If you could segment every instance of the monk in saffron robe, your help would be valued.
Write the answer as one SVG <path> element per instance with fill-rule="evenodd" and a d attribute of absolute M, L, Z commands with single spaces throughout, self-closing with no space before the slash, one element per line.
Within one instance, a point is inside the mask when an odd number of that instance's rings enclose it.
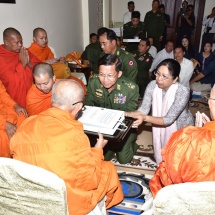
<path fill-rule="evenodd" d="M 46 110 L 51 107 L 52 88 L 56 80 L 56 78 L 54 74 L 52 66 L 46 63 L 38 63 L 33 69 L 33 75 L 35 84 L 31 87 L 27 94 L 26 101 L 26 109 L 28 113 L 29 116 L 36 115 Z M 79 83 L 83 88 L 84 92 L 85 95 L 86 93 L 86 88 L 82 81 L 72 76 L 68 79 L 72 79 Z"/>
<path fill-rule="evenodd" d="M 169 141 L 162 151 L 162 156 L 163 160 L 156 171 L 154 177 L 150 181 L 150 188 L 154 198 L 157 193 L 161 188 L 169 185 L 174 184 L 189 182 L 215 181 L 215 121 L 210 121 L 202 113 L 202 119 L 198 117 L 196 118 L 197 120 L 196 126 L 200 126 L 205 125 L 202 127 L 197 127 L 189 126 L 181 129 L 174 133 L 169 140 Z M 213 87 L 208 101 L 212 120 L 215 120 L 215 87 Z"/>
<path fill-rule="evenodd" d="M 53 53 L 49 47 L 48 44 L 48 39 L 46 31 L 42 28 L 35 28 L 33 32 L 33 41 L 34 41 L 28 49 L 31 53 L 32 53 L 42 62 L 48 63 L 49 64 L 53 66 L 55 77 L 61 79 L 66 78 L 70 76 L 70 70 L 66 64 L 65 63 L 65 58 L 63 57 L 58 58 L 60 59 L 55 58 Z"/>
<path fill-rule="evenodd" d="M 33 66 L 40 61 L 33 55 L 26 50 L 23 46 L 22 36 L 21 36 L 20 32 L 13 28 L 8 28 L 4 30 L 3 35 L 4 44 L 0 45 L 0 79 L 5 87 L 7 92 L 16 103 L 23 107 L 25 107 L 26 98 L 27 92 L 30 88 L 33 80 L 32 71 Z"/>
<path fill-rule="evenodd" d="M 10 157 L 9 140 L 13 135 L 16 131 L 17 127 L 18 126 L 22 123 L 27 115 L 27 114 L 26 110 L 17 104 L 16 103 L 8 94 L 4 86 L 0 80 L 0 157 Z"/>
<path fill-rule="evenodd" d="M 122 189 L 118 177 L 115 167 L 112 163 L 104 160 L 103 153 L 103 149 L 107 142 L 100 133 L 95 147 L 91 148 L 88 137 L 84 134 L 83 125 L 74 118 L 82 110 L 84 95 L 83 90 L 79 84 L 72 80 L 63 79 L 55 83 L 52 89 L 52 107 L 36 116 L 32 116 L 24 121 L 10 141 L 10 147 L 13 158 L 27 163 L 41 167 L 56 174 L 65 181 L 67 192 L 68 207 L 70 215 L 83 215 L 88 213 L 94 209 L 98 203 L 103 201 L 106 197 L 105 203 L 108 208 L 122 201 L 123 197 Z"/>

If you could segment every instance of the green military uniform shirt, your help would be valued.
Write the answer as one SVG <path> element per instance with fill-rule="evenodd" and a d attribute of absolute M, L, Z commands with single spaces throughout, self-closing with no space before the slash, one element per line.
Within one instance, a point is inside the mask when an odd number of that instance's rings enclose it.
<path fill-rule="evenodd" d="M 102 51 L 102 49 L 101 49 L 99 41 L 95 42 L 97 43 L 92 43 L 87 46 L 82 54 L 81 58 L 83 59 L 81 60 L 88 60 L 89 62 L 90 68 L 91 66 L 91 71 L 93 71 L 93 73 L 98 73 L 98 61 L 100 57 L 100 55 Z"/>
<path fill-rule="evenodd" d="M 134 39 L 137 35 L 139 39 L 144 38 L 146 38 L 146 30 L 145 25 L 144 23 L 140 21 L 137 26 L 138 27 L 134 27 L 131 21 L 125 24 L 124 23 L 123 30 L 123 39 Z M 125 50 L 132 53 L 137 51 L 138 45 L 140 43 L 127 43 L 126 48 Z"/>
<path fill-rule="evenodd" d="M 151 81 L 149 75 L 149 70 L 151 67 L 151 63 L 152 65 L 153 58 L 150 53 L 146 52 L 147 53 L 141 54 L 138 52 L 137 52 L 133 55 L 136 61 L 138 66 L 138 70 L 137 83 L 139 87 L 139 92 L 141 97 L 143 97 L 145 90 L 149 82 Z"/>
<path fill-rule="evenodd" d="M 165 23 L 163 14 L 162 14 L 158 11 L 154 13 L 152 12 L 154 11 L 150 11 L 146 13 L 144 21 L 147 33 L 147 36 L 152 36 L 154 39 L 154 45 L 157 49 L 159 51 L 161 47 L 161 43 L 159 42 L 159 38 L 164 35 L 163 34 L 165 27 Z"/>
<path fill-rule="evenodd" d="M 119 58 L 122 60 L 122 68 L 123 76 L 126 77 L 132 81 L 136 83 L 137 79 L 138 70 L 136 61 L 135 60 L 132 54 L 123 50 L 119 47 L 117 47 L 116 52 L 114 54 Z M 104 54 L 104 52 L 102 52 L 101 56 L 105 55 Z"/>
<path fill-rule="evenodd" d="M 110 109 L 126 111 L 133 111 L 137 110 L 138 104 L 139 90 L 137 85 L 128 79 L 122 76 L 117 80 L 115 87 L 113 91 L 109 93 L 108 89 L 104 88 L 100 82 L 97 74 L 94 74 L 89 80 L 85 102 L 86 105 L 93 106 L 102 107 Z M 120 151 L 115 152 L 114 148 L 117 147 L 115 143 L 108 142 L 108 150 L 105 154 L 105 160 L 111 160 L 116 152 L 117 159 L 121 163 L 127 163 L 131 161 L 138 147 L 136 143 L 137 134 L 135 130 L 131 128 L 131 130 L 124 140 L 120 143 L 116 143 L 122 145 L 122 150 L 120 147 Z"/>

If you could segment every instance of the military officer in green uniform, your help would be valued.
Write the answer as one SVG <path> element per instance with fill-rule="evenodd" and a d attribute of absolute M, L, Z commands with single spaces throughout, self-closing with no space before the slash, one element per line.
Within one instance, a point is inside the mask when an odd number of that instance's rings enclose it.
<path fill-rule="evenodd" d="M 154 39 L 154 45 L 157 49 L 157 51 L 160 51 L 161 49 L 161 43 L 163 38 L 163 34 L 165 29 L 165 23 L 163 14 L 158 10 L 159 4 L 160 4 L 159 0 L 153 0 L 152 5 L 152 10 L 146 13 L 144 21 L 147 33 L 147 36 L 152 36 Z"/>
<path fill-rule="evenodd" d="M 99 63 L 99 73 L 92 75 L 89 81 L 87 89 L 87 94 L 85 100 L 85 104 L 91 106 L 103 107 L 105 108 L 126 111 L 130 112 L 137 110 L 138 104 L 138 94 L 139 96 L 138 87 L 136 84 L 125 77 L 122 76 L 121 65 L 122 67 L 122 61 L 115 55 L 110 54 L 110 55 L 107 54 L 100 58 Z M 137 132 L 133 127 L 129 132 L 125 138 L 121 143 L 109 141 L 104 151 L 105 155 L 105 160 L 111 160 L 114 156 L 116 154 L 117 159 L 121 164 L 125 164 L 131 161 L 138 147 L 137 143 L 136 145 Z"/>
<path fill-rule="evenodd" d="M 148 39 L 144 38 L 142 39 L 141 39 L 138 46 L 138 50 L 134 55 L 134 57 L 136 61 L 138 66 L 138 70 L 137 83 L 139 87 L 139 93 L 141 98 L 143 98 L 145 90 L 148 84 L 151 80 L 149 74 L 149 70 L 151 67 L 151 63 L 152 65 L 153 58 L 149 52 L 148 54 L 148 51 L 150 47 L 150 42 Z"/>
<path fill-rule="evenodd" d="M 87 60 L 89 63 L 89 67 L 90 65 L 91 70 L 93 73 L 97 73 L 98 71 L 98 60 L 100 57 L 102 50 L 100 46 L 99 41 L 94 42 L 96 43 L 92 43 L 87 46 L 86 47 L 83 53 L 82 54 L 81 59 L 83 60 Z"/>
<path fill-rule="evenodd" d="M 137 73 L 138 73 L 137 64 L 132 54 L 123 50 L 119 47 L 117 45 L 117 38 L 116 33 L 112 30 L 106 28 L 102 28 L 98 30 L 98 33 L 100 45 L 103 51 L 101 54 L 101 56 L 105 55 L 106 54 L 113 54 L 115 55 L 122 60 L 122 66 L 123 76 L 126 77 L 132 81 L 136 83 Z"/>
<path fill-rule="evenodd" d="M 138 11 L 134 11 L 132 12 L 131 21 L 125 24 L 124 23 L 123 30 L 123 39 L 137 39 L 146 38 L 146 32 L 145 25 L 144 23 L 140 21 L 140 12 Z M 133 42 L 129 43 L 127 43 L 126 48 L 125 50 L 132 53 L 136 52 L 138 47 L 138 41 L 137 43 Z"/>

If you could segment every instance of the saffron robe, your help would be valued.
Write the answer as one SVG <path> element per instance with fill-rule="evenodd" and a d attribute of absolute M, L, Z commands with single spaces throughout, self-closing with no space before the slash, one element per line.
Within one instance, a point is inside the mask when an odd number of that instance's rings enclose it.
<path fill-rule="evenodd" d="M 42 47 L 38 45 L 37 45 L 34 41 L 28 49 L 30 52 L 34 54 L 37 58 L 43 62 L 47 61 L 46 60 L 54 58 L 54 55 L 50 48 L 49 48 L 47 44 L 46 47 Z M 58 62 L 59 63 L 52 64 L 53 69 L 56 77 L 57 78 L 61 79 L 68 78 L 71 74 L 69 67 L 64 63 Z"/>
<path fill-rule="evenodd" d="M 104 161 L 103 150 L 98 148 L 91 148 L 88 137 L 84 134 L 83 125 L 78 121 L 69 112 L 55 108 L 51 108 L 36 116 L 32 116 L 25 120 L 13 137 L 11 138 L 10 147 L 13 158 L 27 163 L 41 167 L 56 174 L 64 180 L 67 188 L 67 194 L 68 206 L 70 215 L 81 215 L 89 213 L 105 195 L 107 197 L 106 206 L 108 208 L 122 201 L 123 197 L 122 189 L 118 177 L 115 167 L 111 162 Z"/>
<path fill-rule="evenodd" d="M 16 103 L 23 107 L 25 107 L 26 98 L 27 92 L 30 88 L 33 82 L 32 69 L 31 69 L 27 66 L 24 68 L 22 64 L 20 63 L 19 58 L 19 53 L 15 52 L 8 51 L 8 50 L 4 48 L 4 45 L 0 45 L 0 79 L 5 87 L 7 92 Z M 29 57 L 33 67 L 38 62 L 40 61 L 35 57 L 35 56 L 30 53 L 29 52 Z"/>
<path fill-rule="evenodd" d="M 52 95 L 52 91 L 51 91 L 48 93 L 44 93 L 37 88 L 35 84 L 30 88 L 30 89 L 27 94 L 26 101 L 26 109 L 29 116 L 36 115 L 46 110 L 51 107 L 51 103 L 52 103 L 51 99 Z M 75 77 L 71 76 L 70 79 L 74 80 L 80 84 L 83 88 L 84 92 L 84 95 L 86 95 L 86 88 L 82 81 L 78 79 Z"/>
<path fill-rule="evenodd" d="M 5 87 L 0 80 L 0 157 L 10 157 L 9 141 L 7 133 L 5 129 L 6 129 L 6 122 L 9 122 L 17 126 L 18 126 L 23 122 L 25 118 L 23 114 L 22 113 L 19 117 L 15 110 L 13 106 L 17 103 L 7 94 Z"/>
<path fill-rule="evenodd" d="M 189 126 L 181 129 L 174 133 L 169 140 L 167 144 L 162 150 L 162 156 L 163 160 L 156 171 L 154 177 L 150 181 L 150 188 L 154 198 L 158 191 L 163 187 L 167 186 L 171 184 L 175 184 L 189 182 L 215 181 L 215 122 L 212 121 L 205 124 L 204 127 L 197 127 Z"/>

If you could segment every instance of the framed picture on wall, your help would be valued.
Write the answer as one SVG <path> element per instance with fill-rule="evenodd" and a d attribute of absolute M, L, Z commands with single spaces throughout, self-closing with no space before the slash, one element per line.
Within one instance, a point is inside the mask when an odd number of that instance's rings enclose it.
<path fill-rule="evenodd" d="M 16 2 L 16 0 L 0 0 L 0 3 L 11 3 L 15 4 Z"/>

